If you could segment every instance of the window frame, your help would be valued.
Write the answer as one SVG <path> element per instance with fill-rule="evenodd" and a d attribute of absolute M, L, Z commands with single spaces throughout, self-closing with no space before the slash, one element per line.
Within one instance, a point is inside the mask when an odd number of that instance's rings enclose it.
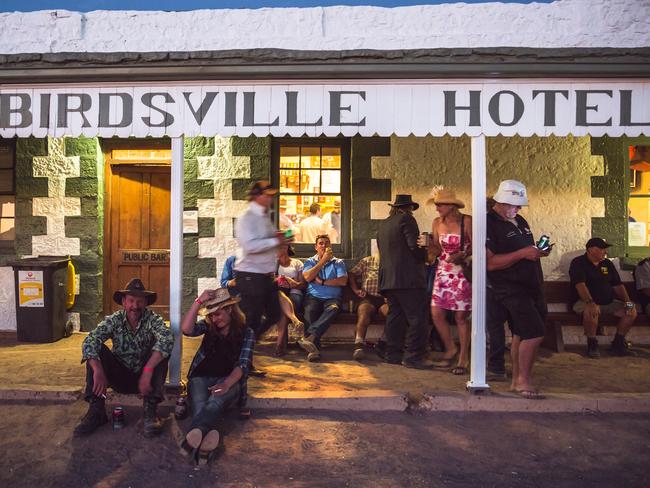
<path fill-rule="evenodd" d="M 11 191 L 0 191 L 0 195 L 5 196 L 14 196 L 14 231 L 15 233 L 16 217 L 15 209 L 16 201 L 16 168 L 17 164 L 16 159 L 16 138 L 12 138 L 10 139 L 0 139 L 2 142 L 7 141 L 13 156 L 13 160 L 12 175 L 13 173 L 12 187 Z M 0 253 L 6 254 L 7 252 L 14 253 L 15 239 L 11 240 L 0 240 Z"/>
<path fill-rule="evenodd" d="M 331 138 L 327 137 L 313 138 L 303 137 L 305 138 L 273 138 L 272 143 L 271 182 L 275 188 L 279 188 L 280 178 L 280 147 L 285 146 L 299 147 L 304 146 L 320 146 L 339 147 L 341 154 L 341 229 L 340 244 L 332 244 L 335 257 L 343 259 L 350 257 L 351 249 L 351 208 L 352 204 L 351 187 L 351 142 L 349 138 L 341 137 Z M 314 243 L 294 243 L 293 247 L 297 258 L 309 258 L 315 254 Z M 280 195 L 279 191 L 274 200 L 274 207 L 272 213 L 272 220 L 276 226 L 280 225 L 278 212 Z M 336 195 L 332 193 L 320 193 L 317 195 Z"/>
<path fill-rule="evenodd" d="M 626 222 L 625 243 L 625 251 L 622 257 L 627 264 L 628 259 L 635 261 L 642 259 L 650 255 L 650 245 L 646 246 L 629 246 L 628 219 L 628 210 L 630 200 L 634 198 L 648 198 L 650 194 L 634 195 L 632 193 L 638 183 L 636 177 L 640 179 L 640 175 L 635 175 L 630 167 L 629 148 L 637 145 L 650 146 L 650 138 L 646 137 L 625 138 L 624 146 L 625 156 L 624 154 L 626 181 L 625 189 L 625 212 L 623 216 Z M 634 179 L 635 186 L 631 186 Z"/>

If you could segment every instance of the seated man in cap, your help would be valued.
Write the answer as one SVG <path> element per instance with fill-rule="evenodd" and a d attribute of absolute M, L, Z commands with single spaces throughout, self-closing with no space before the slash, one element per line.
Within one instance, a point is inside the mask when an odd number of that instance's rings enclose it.
<path fill-rule="evenodd" d="M 162 425 L 156 414 L 157 404 L 163 400 L 163 389 L 167 373 L 168 359 L 173 347 L 174 339 L 171 331 L 165 324 L 163 318 L 145 307 L 155 302 L 157 293 L 146 290 L 141 280 L 136 278 L 129 281 L 125 289 L 114 292 L 113 300 L 124 308 L 105 318 L 85 339 L 82 346 L 82 362 L 86 361 L 86 378 L 85 399 L 89 404 L 88 411 L 74 431 L 75 435 L 88 435 L 108 421 L 105 409 L 106 389 L 110 387 L 117 392 L 131 394 L 140 393 L 144 398 L 144 436 L 151 437 L 160 433 Z M 111 339 L 113 346 L 111 351 L 104 343 L 107 339 Z"/>
<path fill-rule="evenodd" d="M 630 329 L 637 315 L 635 304 L 631 301 L 616 269 L 611 261 L 606 258 L 607 248 L 611 246 L 601 238 L 595 237 L 588 240 L 586 244 L 586 253 L 573 259 L 570 265 L 569 272 L 572 286 L 577 294 L 573 310 L 582 316 L 584 330 L 587 337 L 587 357 L 596 358 L 600 357 L 596 334 L 601 313 L 611 314 L 619 318 L 616 334 L 609 350 L 615 355 L 620 356 L 633 355 L 624 337 Z"/>
<path fill-rule="evenodd" d="M 319 347 L 321 337 L 325 333 L 340 310 L 340 305 L 343 287 L 347 285 L 348 278 L 345 263 L 340 259 L 334 258 L 330 240 L 327 235 L 318 235 L 315 240 L 315 249 L 317 254 L 305 261 L 303 269 L 303 277 L 308 284 L 305 305 L 305 319 L 307 323 L 305 330 L 305 337 L 299 340 L 298 344 L 308 353 L 308 361 L 317 361 L 320 357 Z"/>

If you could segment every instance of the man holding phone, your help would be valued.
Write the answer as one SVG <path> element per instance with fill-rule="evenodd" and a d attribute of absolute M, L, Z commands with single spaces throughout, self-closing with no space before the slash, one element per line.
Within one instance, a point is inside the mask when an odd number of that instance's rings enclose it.
<path fill-rule="evenodd" d="M 536 245 L 528 222 L 518 214 L 522 207 L 528 205 L 526 188 L 521 182 L 513 180 L 503 180 L 493 198 L 496 203 L 487 215 L 487 276 L 488 280 L 487 301 L 487 325 L 490 341 L 488 372 L 505 375 L 504 355 L 505 347 L 504 321 L 507 321 L 512 333 L 511 355 L 512 359 L 512 390 L 523 398 L 534 399 L 543 398 L 531 383 L 531 373 L 537 350 L 544 337 L 544 325 L 547 309 L 543 292 L 543 277 L 540 258 L 548 256 L 551 248 L 550 244 L 542 250 Z"/>

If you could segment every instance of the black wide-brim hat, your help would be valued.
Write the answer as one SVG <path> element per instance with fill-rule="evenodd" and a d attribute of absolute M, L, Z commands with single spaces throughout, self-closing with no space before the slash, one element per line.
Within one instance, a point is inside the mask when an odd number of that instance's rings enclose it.
<path fill-rule="evenodd" d="M 113 299 L 117 304 L 122 305 L 123 296 L 130 295 L 140 297 L 146 297 L 148 306 L 156 302 L 157 295 L 154 291 L 146 290 L 141 280 L 137 278 L 134 278 L 129 281 L 125 287 L 125 289 L 119 290 L 114 292 Z"/>
<path fill-rule="evenodd" d="M 420 207 L 418 203 L 412 201 L 412 196 L 409 194 L 397 194 L 396 197 L 395 202 L 391 204 L 389 202 L 390 207 L 395 207 L 412 206 L 415 211 Z"/>

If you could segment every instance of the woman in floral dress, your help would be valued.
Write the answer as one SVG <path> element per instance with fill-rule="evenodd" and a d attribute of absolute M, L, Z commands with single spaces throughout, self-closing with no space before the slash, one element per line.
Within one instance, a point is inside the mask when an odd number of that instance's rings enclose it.
<path fill-rule="evenodd" d="M 457 356 L 456 366 L 451 369 L 452 374 L 462 375 L 467 374 L 469 361 L 470 329 L 469 315 L 471 310 L 471 284 L 464 275 L 460 262 L 471 254 L 471 217 L 460 212 L 465 203 L 456 198 L 454 191 L 442 188 L 426 203 L 434 203 L 440 216 L 433 221 L 430 249 L 430 260 L 438 258 L 431 303 L 431 311 L 434 324 L 445 346 L 445 352 L 438 367 L 452 367 Z M 460 348 L 454 343 L 447 317 L 447 311 L 453 311 L 458 333 Z M 464 235 L 463 249 L 461 249 L 461 218 L 463 219 Z"/>

